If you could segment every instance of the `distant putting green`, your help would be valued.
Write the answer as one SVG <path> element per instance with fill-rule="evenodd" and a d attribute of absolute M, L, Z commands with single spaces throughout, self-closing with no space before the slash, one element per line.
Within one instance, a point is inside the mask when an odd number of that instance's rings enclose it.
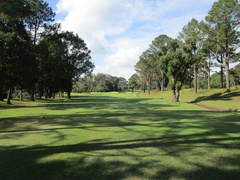
<path fill-rule="evenodd" d="M 205 179 L 228 180 L 240 179 L 240 114 L 232 112 L 214 112 L 188 103 L 176 103 L 166 100 L 149 98 L 145 96 L 140 98 L 130 93 L 94 93 L 92 94 L 75 94 L 72 100 L 63 99 L 45 100 L 34 102 L 26 102 L 12 101 L 13 106 L 0 105 L 0 179 L 20 179 L 24 180 L 33 179 L 45 180 L 78 179 L 116 180 L 125 179 L 129 180 L 142 179 L 201 180 Z"/>

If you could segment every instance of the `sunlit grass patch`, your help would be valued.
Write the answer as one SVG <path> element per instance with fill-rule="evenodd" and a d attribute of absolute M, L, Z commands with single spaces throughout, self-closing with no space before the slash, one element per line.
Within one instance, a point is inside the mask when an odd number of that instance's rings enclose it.
<path fill-rule="evenodd" d="M 236 111 L 236 110 L 240 111 L 240 89 L 237 87 L 232 87 L 230 92 L 226 92 L 226 90 L 224 89 L 209 89 L 211 90 L 205 89 L 200 89 L 197 94 L 194 94 L 194 90 L 192 89 L 184 89 L 180 91 L 180 101 L 204 104 L 232 111 Z M 140 94 L 141 97 L 146 98 L 155 98 L 159 100 L 166 100 L 170 101 L 172 100 L 172 96 L 171 91 L 166 91 L 162 92 L 151 92 L 151 94 L 143 93 Z"/>

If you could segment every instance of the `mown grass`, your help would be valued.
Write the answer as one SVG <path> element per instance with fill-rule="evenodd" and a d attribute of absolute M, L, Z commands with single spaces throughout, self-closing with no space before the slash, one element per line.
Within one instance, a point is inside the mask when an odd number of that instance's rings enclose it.
<path fill-rule="evenodd" d="M 197 94 L 194 94 L 194 90 L 192 89 L 183 89 L 180 93 L 180 101 L 184 101 L 189 102 L 204 104 L 224 109 L 229 110 L 239 110 L 240 112 L 240 87 L 232 87 L 230 92 L 226 92 L 226 90 L 224 89 L 209 89 L 211 90 L 204 89 L 200 89 Z M 150 98 L 155 98 L 172 100 L 172 95 L 170 91 L 165 91 L 163 92 L 151 92 L 151 94 L 143 93 L 141 93 L 141 97 Z"/>
<path fill-rule="evenodd" d="M 23 102 L 13 101 L 13 106 L 1 106 L 0 111 L 0 179 L 110 179 L 185 179 L 189 180 L 216 179 L 239 179 L 240 173 L 240 117 L 239 113 L 210 111 L 191 104 L 181 103 L 176 103 L 165 100 L 136 97 L 136 94 L 102 93 L 94 93 L 92 94 L 76 94 L 72 100 L 61 99 L 32 102 Z"/>

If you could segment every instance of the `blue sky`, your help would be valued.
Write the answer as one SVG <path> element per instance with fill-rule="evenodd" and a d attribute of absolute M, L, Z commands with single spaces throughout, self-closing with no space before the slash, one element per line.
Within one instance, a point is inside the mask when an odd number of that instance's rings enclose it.
<path fill-rule="evenodd" d="M 127 79 L 135 72 L 134 67 L 143 51 L 146 50 L 153 39 L 161 34 L 165 34 L 171 37 L 176 38 L 178 34 L 187 23 L 193 18 L 199 20 L 203 20 L 212 6 L 215 0 L 203 0 L 199 1 L 193 0 L 46 0 L 56 13 L 56 21 L 62 23 L 62 30 L 66 30 L 75 32 L 86 42 L 88 47 L 91 51 L 92 60 L 96 66 L 94 73 L 106 73 L 115 76 L 121 76 Z"/>

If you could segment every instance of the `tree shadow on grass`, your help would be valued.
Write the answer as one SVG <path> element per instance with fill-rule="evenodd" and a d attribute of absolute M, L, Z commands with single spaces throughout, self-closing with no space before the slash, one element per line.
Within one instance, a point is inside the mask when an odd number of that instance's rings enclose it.
<path fill-rule="evenodd" d="M 198 103 L 202 101 L 207 101 L 218 100 L 222 100 L 227 101 L 232 100 L 233 97 L 237 97 L 240 96 L 240 91 L 235 91 L 237 92 L 223 93 L 218 93 L 208 96 L 202 96 L 197 98 L 193 101 L 191 102 L 194 103 Z"/>
<path fill-rule="evenodd" d="M 227 145 L 224 145 L 219 142 L 224 141 L 240 140 L 240 136 L 235 138 L 218 138 L 194 140 L 185 140 L 181 141 L 170 138 L 155 138 L 108 142 L 107 140 L 103 139 L 95 141 L 84 142 L 78 144 L 58 146 L 42 146 L 42 145 L 31 147 L 12 146 L 6 147 L 0 149 L 1 168 L 0 175 L 1 179 L 117 179 L 133 178 L 138 179 L 190 179 L 235 179 L 239 178 L 240 172 L 236 167 L 240 167 L 240 155 L 232 157 L 232 153 L 216 159 L 207 160 L 212 162 L 216 166 L 204 166 L 204 164 L 191 162 L 191 166 L 190 170 L 178 168 L 170 163 L 161 163 L 166 158 L 174 158 L 177 163 L 181 158 L 181 154 L 188 152 L 193 157 L 192 151 L 195 146 L 199 148 L 199 144 L 203 143 L 206 147 L 210 146 L 212 151 L 218 148 L 228 150 L 238 149 L 240 147 L 236 143 Z M 144 152 L 136 155 L 135 150 L 142 151 L 146 149 L 152 148 L 159 149 L 160 153 L 154 155 L 155 160 L 151 160 L 150 155 L 140 155 Z M 58 160 L 41 161 L 41 159 L 62 153 Z M 232 170 L 227 170 L 218 165 L 222 165 L 227 166 L 233 166 Z M 190 162 L 183 162 L 179 165 L 189 164 Z M 147 172 L 147 169 L 152 169 L 153 172 Z M 71 154 L 78 154 L 72 158 Z M 87 155 L 84 153 L 92 153 L 92 155 Z M 158 160 L 158 156 L 164 156 Z M 145 158 L 149 156 L 149 161 Z M 195 154 L 198 159 L 200 157 Z M 171 152 L 171 157 L 168 156 Z"/>
<path fill-rule="evenodd" d="M 173 106 L 163 104 L 153 105 L 134 100 L 103 97 L 94 97 L 91 102 L 87 96 L 77 100 L 60 102 L 54 100 L 52 104 L 46 104 L 46 108 L 53 110 L 66 110 L 84 107 L 91 108 L 92 111 L 85 113 L 77 113 L 62 115 L 47 115 L 43 118 L 38 116 L 9 118 L 0 119 L 0 136 L 9 141 L 15 141 L 16 145 L 6 145 L 0 147 L 0 179 L 72 179 L 113 179 L 117 180 L 124 179 L 185 179 L 189 180 L 212 179 L 238 179 L 240 175 L 240 155 L 239 116 L 233 113 L 200 111 L 161 110 L 167 106 Z M 39 134 L 45 134 L 50 140 L 41 144 L 29 145 L 17 144 L 20 137 L 30 136 L 31 141 L 37 140 L 36 137 L 40 138 Z M 65 141 L 71 135 L 76 135 L 75 141 L 71 144 Z M 82 141 L 82 133 L 89 133 L 96 134 Z M 108 133 L 104 136 L 100 137 L 101 133 Z M 103 109 L 97 112 L 97 108 Z M 60 108 L 61 104 L 66 106 Z M 63 146 L 59 144 L 64 141 Z"/>
<path fill-rule="evenodd" d="M 152 137 L 146 134 L 146 129 L 141 131 L 145 138 L 136 138 L 124 140 L 98 139 L 82 142 L 75 144 L 59 145 L 53 146 L 52 143 L 48 145 L 37 145 L 28 147 L 19 145 L 0 147 L 0 175 L 1 179 L 103 179 L 170 179 L 185 179 L 189 180 L 212 179 L 238 179 L 240 175 L 239 169 L 240 156 L 239 152 L 240 144 L 240 136 L 232 137 L 228 134 L 239 133 L 240 126 L 236 124 L 238 116 L 222 113 L 223 117 L 216 119 L 210 115 L 214 113 L 203 115 L 210 112 L 174 111 L 161 111 L 161 116 L 158 114 L 149 114 L 144 116 L 152 123 L 142 124 L 141 122 L 125 121 L 120 120 L 125 115 L 100 115 L 90 120 L 85 116 L 80 117 L 77 115 L 68 116 L 69 122 L 59 121 L 60 116 L 46 119 L 43 124 L 64 126 L 61 128 L 31 129 L 11 131 L 7 132 L 1 131 L 0 135 L 7 133 L 27 135 L 30 133 L 42 133 L 46 131 L 53 134 L 65 130 L 79 129 L 79 131 L 84 130 L 94 130 L 99 133 L 100 129 L 95 127 L 116 127 L 125 129 L 129 127 L 128 131 L 137 130 L 138 126 L 150 127 L 152 126 L 161 128 L 163 126 L 171 128 L 162 135 L 158 137 Z M 193 133 L 180 135 L 179 133 L 192 128 L 200 129 L 202 128 L 207 131 L 200 133 Z M 223 154 L 220 153 L 216 159 L 207 154 L 219 150 L 224 151 L 228 151 Z M 204 163 L 194 162 L 195 158 L 204 158 L 213 165 L 205 165 Z M 55 155 L 60 156 L 56 159 L 44 160 L 44 159 Z M 198 118 L 192 121 L 191 117 L 198 112 Z M 139 119 L 141 115 L 130 115 L 134 119 Z M 191 159 L 183 159 L 186 153 Z M 59 134 L 58 141 L 65 137 Z M 183 119 L 188 119 L 189 121 L 180 122 Z M 85 126 L 89 123 L 93 124 L 93 126 Z M 203 148 L 199 152 L 194 149 Z M 175 159 L 169 162 L 166 159 Z M 68 137 L 67 130 L 64 135 Z M 173 116 L 178 119 L 175 122 Z M 153 124 L 158 121 L 160 124 Z M 230 167 L 229 170 L 223 167 Z M 188 165 L 188 169 L 183 167 Z"/>
<path fill-rule="evenodd" d="M 146 108 L 146 104 L 139 104 L 140 102 L 149 100 L 151 99 L 143 99 L 145 98 L 139 99 L 128 99 L 116 97 L 102 96 L 96 96 L 90 97 L 92 96 L 87 96 L 81 97 L 83 96 L 79 96 L 74 99 L 67 101 L 63 102 L 54 101 L 54 103 L 50 103 L 45 105 L 47 109 L 54 110 L 64 110 L 81 108 L 88 109 L 107 109 L 108 111 L 112 109 L 127 110 L 132 109 L 136 109 L 136 108 L 140 111 Z M 158 105 L 160 108 L 161 106 L 165 107 L 169 107 L 174 105 L 168 105 L 164 104 L 166 105 Z M 156 107 L 157 105 L 148 105 L 148 109 L 153 108 L 151 107 Z"/>
<path fill-rule="evenodd" d="M 92 129 L 102 127 L 107 128 L 107 127 L 111 128 L 112 127 L 135 126 L 156 127 L 156 128 L 167 127 L 171 130 L 178 130 L 178 132 L 184 131 L 185 129 L 192 128 L 204 128 L 212 134 L 230 133 L 231 132 L 237 133 L 240 128 L 240 125 L 238 125 L 239 120 L 239 116 L 237 114 L 221 112 L 199 111 L 195 111 L 179 110 L 181 111 L 171 110 L 168 111 L 164 110 L 157 110 L 159 109 L 151 110 L 146 109 L 139 113 L 135 112 L 132 112 L 128 114 L 120 110 L 112 112 L 103 111 L 94 113 L 91 112 L 83 114 L 50 115 L 46 115 L 44 118 L 37 116 L 31 116 L 11 118 L 2 118 L 0 121 L 0 133 L 11 132 L 25 132 L 47 130 L 75 129 Z M 217 113 L 218 117 L 215 117 Z"/>
<path fill-rule="evenodd" d="M 224 157 L 220 157 L 214 161 L 220 165 L 218 166 L 203 166 L 203 165 L 199 163 L 195 163 L 194 165 L 199 169 L 197 170 L 192 172 L 188 172 L 183 176 L 188 177 L 185 179 L 194 180 L 210 179 L 217 180 L 224 180 L 228 179 L 235 180 L 239 179 L 240 173 L 239 169 L 240 167 L 240 155 L 234 155 L 236 156 Z M 230 170 L 229 167 L 235 167 Z"/>
<path fill-rule="evenodd" d="M 212 135 L 226 135 L 230 133 L 239 133 L 240 126 L 239 123 L 239 117 L 237 114 L 221 112 L 197 111 L 178 111 L 170 110 L 172 111 L 160 110 L 150 110 L 146 109 L 139 113 L 133 112 L 127 114 L 121 110 L 113 112 L 102 111 L 101 113 L 97 112 L 95 113 L 77 114 L 55 115 L 48 115 L 43 118 L 38 116 L 33 116 L 10 118 L 2 118 L 0 121 L 0 135 L 6 133 L 14 133 L 10 137 L 23 135 L 33 132 L 55 131 L 62 130 L 69 130 L 73 129 L 97 131 L 101 131 L 101 128 L 106 131 L 106 128 L 122 128 L 126 131 L 130 131 L 142 127 L 151 128 L 155 129 L 155 133 L 162 128 L 168 128 L 164 131 L 166 136 L 174 136 L 177 134 L 188 130 L 193 134 L 195 129 L 198 131 L 205 130 L 205 136 Z M 146 131 L 141 133 L 146 134 Z"/>

